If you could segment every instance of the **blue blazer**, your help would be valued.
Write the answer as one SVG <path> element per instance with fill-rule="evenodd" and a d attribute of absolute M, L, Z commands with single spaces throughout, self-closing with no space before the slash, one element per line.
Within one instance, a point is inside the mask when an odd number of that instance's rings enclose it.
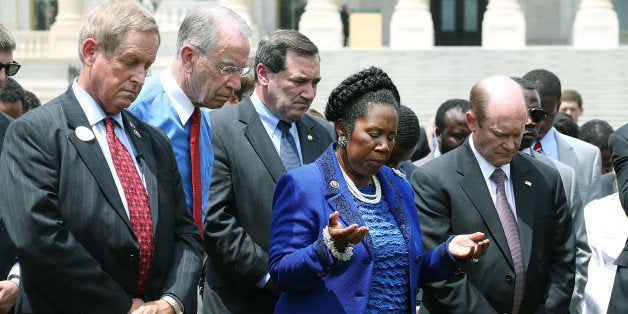
<path fill-rule="evenodd" d="M 282 292 L 276 307 L 275 313 L 361 313 L 366 310 L 373 267 L 373 245 L 369 234 L 359 243 L 354 246 L 352 259 L 344 263 L 332 257 L 322 238 L 322 229 L 328 225 L 328 216 L 335 211 L 340 212 L 340 221 L 345 226 L 353 224 L 363 225 L 358 209 L 343 177 L 333 149 L 336 144 L 332 144 L 315 162 L 296 169 L 282 176 L 276 186 L 273 202 L 271 228 L 269 272 L 273 280 Z M 376 175 L 381 183 L 383 196 L 394 216 L 408 247 L 410 283 L 408 299 L 408 313 L 415 313 L 416 293 L 424 283 L 448 278 L 461 266 L 447 253 L 447 241 L 428 253 L 423 252 L 420 227 L 411 187 L 407 181 L 384 165 Z"/>

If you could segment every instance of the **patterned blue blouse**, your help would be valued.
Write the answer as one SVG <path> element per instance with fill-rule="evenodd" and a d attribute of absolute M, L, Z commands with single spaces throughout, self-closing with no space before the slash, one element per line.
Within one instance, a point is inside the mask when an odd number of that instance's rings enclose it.
<path fill-rule="evenodd" d="M 387 203 L 382 195 L 381 201 L 377 204 L 368 204 L 355 199 L 362 219 L 369 228 L 369 232 L 373 242 L 374 250 L 374 264 L 367 309 L 367 313 L 407 313 L 409 304 L 409 271 L 407 246 Z M 375 184 L 361 186 L 357 186 L 362 193 L 375 194 Z"/>

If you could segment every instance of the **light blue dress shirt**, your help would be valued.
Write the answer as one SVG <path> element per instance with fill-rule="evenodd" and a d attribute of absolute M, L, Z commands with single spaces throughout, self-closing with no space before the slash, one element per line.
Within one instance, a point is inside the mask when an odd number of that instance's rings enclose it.
<path fill-rule="evenodd" d="M 155 75 L 147 78 L 143 87 L 137 98 L 128 109 L 132 113 L 143 121 L 159 128 L 166 133 L 171 142 L 182 179 L 182 183 L 186 198 L 186 202 L 189 212 L 193 214 L 193 205 L 191 175 L 191 166 L 189 136 L 191 123 L 190 118 L 194 109 L 194 105 L 184 93 L 175 80 L 170 67 L 168 67 L 159 75 Z M 200 142 L 201 182 L 202 186 L 203 221 L 205 217 L 205 208 L 209 198 L 209 189 L 214 158 L 211 142 L 211 130 L 209 114 L 209 109 L 200 107 L 201 111 Z"/>

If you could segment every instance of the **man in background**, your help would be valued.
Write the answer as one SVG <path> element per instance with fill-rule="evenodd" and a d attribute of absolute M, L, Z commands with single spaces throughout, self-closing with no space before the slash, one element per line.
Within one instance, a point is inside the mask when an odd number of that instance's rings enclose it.
<path fill-rule="evenodd" d="M 560 111 L 565 113 L 572 117 L 575 123 L 577 124 L 580 116 L 582 115 L 584 111 L 583 106 L 582 97 L 577 91 L 573 90 L 564 90 L 561 95 Z"/>
<path fill-rule="evenodd" d="M 449 99 L 440 105 L 436 112 L 435 121 L 435 127 L 434 131 L 436 136 L 437 145 L 432 152 L 423 158 L 412 163 L 417 166 L 421 166 L 438 157 L 463 144 L 470 132 L 465 115 L 469 108 L 469 101 L 461 99 Z"/>

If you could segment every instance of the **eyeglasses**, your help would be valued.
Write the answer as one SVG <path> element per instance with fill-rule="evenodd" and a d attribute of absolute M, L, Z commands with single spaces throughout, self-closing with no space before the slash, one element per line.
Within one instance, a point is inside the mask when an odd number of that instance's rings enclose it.
<path fill-rule="evenodd" d="M 0 63 L 0 69 L 5 69 L 5 72 L 7 76 L 12 76 L 16 74 L 19 70 L 21 66 L 20 64 L 14 61 L 13 62 L 6 64 L 4 64 Z"/>
<path fill-rule="evenodd" d="M 240 71 L 240 77 L 243 77 L 250 73 L 251 69 L 252 68 L 246 67 L 239 68 L 235 66 L 226 66 L 220 69 L 221 76 L 222 75 L 226 77 L 229 77 L 235 73 Z"/>
<path fill-rule="evenodd" d="M 534 123 L 539 123 L 543 121 L 546 117 L 550 115 L 550 114 L 539 108 L 530 108 L 532 109 L 528 109 L 528 112 L 530 117 Z"/>

